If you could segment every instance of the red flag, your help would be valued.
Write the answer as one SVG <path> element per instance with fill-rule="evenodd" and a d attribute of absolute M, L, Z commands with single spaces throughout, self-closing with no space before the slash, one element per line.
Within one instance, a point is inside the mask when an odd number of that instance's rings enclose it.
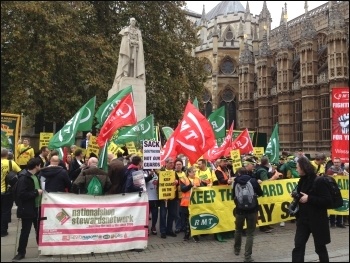
<path fill-rule="evenodd" d="M 128 125 L 132 125 L 137 123 L 136 113 L 134 107 L 132 94 L 130 93 L 123 98 L 120 102 L 112 111 L 104 123 L 101 129 L 97 138 L 97 142 L 99 147 L 103 147 L 106 142 L 110 139 L 116 130 L 124 126 Z"/>
<path fill-rule="evenodd" d="M 161 151 L 161 157 L 160 155 L 161 164 L 164 165 L 167 158 L 171 157 L 175 159 L 177 155 L 176 149 L 177 143 L 174 136 L 177 133 L 178 129 L 177 127 L 174 132 L 171 135 L 165 144 L 162 150 Z"/>
<path fill-rule="evenodd" d="M 217 146 L 217 144 L 211 149 L 205 153 L 203 157 L 208 160 L 211 161 L 217 160 L 219 158 L 224 155 L 226 156 L 225 153 L 226 149 L 231 146 L 232 139 L 232 135 L 234 127 L 234 122 L 232 122 L 232 123 L 229 130 L 227 135 L 224 140 L 224 141 L 220 147 Z"/>
<path fill-rule="evenodd" d="M 214 132 L 211 125 L 204 115 L 203 116 L 195 106 L 189 101 L 186 106 L 184 116 L 182 120 L 176 130 L 178 130 L 174 136 L 176 144 L 177 153 L 181 153 L 188 157 L 190 163 L 195 163 L 201 156 L 215 145 L 215 137 Z"/>
<path fill-rule="evenodd" d="M 247 127 L 233 142 L 232 141 L 231 147 L 228 148 L 228 155 L 230 150 L 238 149 L 240 150 L 240 154 L 248 154 L 253 152 L 253 147 L 252 142 L 249 135 Z M 226 155 L 227 151 L 227 149 L 225 153 Z"/>

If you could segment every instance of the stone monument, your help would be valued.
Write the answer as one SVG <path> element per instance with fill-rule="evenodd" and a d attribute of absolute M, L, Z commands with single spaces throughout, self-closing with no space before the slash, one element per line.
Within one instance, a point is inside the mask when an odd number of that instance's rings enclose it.
<path fill-rule="evenodd" d="M 143 43 L 141 32 L 136 26 L 136 22 L 135 18 L 130 18 L 130 25 L 122 29 L 119 33 L 122 37 L 119 55 L 117 71 L 112 88 L 108 91 L 108 99 L 117 92 L 131 85 L 133 86 L 134 103 L 138 121 L 139 121 L 146 117 L 146 95 L 145 86 L 146 82 Z"/>

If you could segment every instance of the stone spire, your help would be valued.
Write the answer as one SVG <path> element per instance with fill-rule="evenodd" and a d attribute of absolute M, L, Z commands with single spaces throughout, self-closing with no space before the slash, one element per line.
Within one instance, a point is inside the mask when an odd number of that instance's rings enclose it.
<path fill-rule="evenodd" d="M 240 64 L 254 64 L 254 59 L 252 53 L 249 49 L 248 43 L 246 41 L 245 43 L 245 47 L 243 51 L 241 52 L 239 60 L 240 62 Z"/>
<path fill-rule="evenodd" d="M 303 24 L 302 22 L 301 39 L 302 40 L 308 40 L 313 39 L 316 35 L 317 33 L 314 26 L 311 21 L 310 16 L 309 18 L 308 5 L 306 0 L 305 2 L 304 8 L 305 10 L 305 19 Z"/>
<path fill-rule="evenodd" d="M 243 26 L 242 17 L 240 17 L 239 27 L 238 32 L 238 37 L 244 37 L 244 33 Z"/>
<path fill-rule="evenodd" d="M 279 43 L 279 47 L 282 48 L 293 48 L 293 44 L 292 44 L 288 33 L 287 26 L 286 15 L 284 10 L 282 6 L 281 22 L 280 20 L 279 34 L 280 36 Z"/>
<path fill-rule="evenodd" d="M 267 57 L 271 55 L 271 51 L 267 40 L 267 30 L 265 30 L 262 41 L 260 44 L 260 49 L 259 53 L 260 57 Z"/>
<path fill-rule="evenodd" d="M 268 9 L 267 8 L 266 1 L 263 2 L 263 7 L 261 12 L 260 13 L 259 17 L 260 19 L 265 18 L 270 18 L 270 13 Z"/>
<path fill-rule="evenodd" d="M 336 30 L 342 30 L 345 28 L 345 24 L 343 16 L 341 14 L 338 9 L 338 5 L 336 1 L 329 1 L 329 25 L 328 23 L 329 30 L 330 32 Z"/>
<path fill-rule="evenodd" d="M 251 17 L 249 5 L 249 3 L 247 0 L 246 8 L 245 17 L 245 21 L 251 21 Z"/>
<path fill-rule="evenodd" d="M 284 9 L 282 6 L 282 10 L 280 22 L 280 27 L 283 23 L 284 25 Z"/>
<path fill-rule="evenodd" d="M 201 20 L 200 25 L 202 26 L 206 26 L 206 21 L 207 23 L 205 9 L 205 5 L 203 5 L 203 7 L 201 19 L 200 22 Z"/>
<path fill-rule="evenodd" d="M 213 32 L 213 36 L 218 36 L 218 31 L 219 33 L 218 28 L 217 21 L 217 17 L 215 17 L 214 22 Z"/>
<path fill-rule="evenodd" d="M 284 20 L 287 25 L 288 16 L 287 9 L 287 3 L 285 2 L 284 16 Z"/>

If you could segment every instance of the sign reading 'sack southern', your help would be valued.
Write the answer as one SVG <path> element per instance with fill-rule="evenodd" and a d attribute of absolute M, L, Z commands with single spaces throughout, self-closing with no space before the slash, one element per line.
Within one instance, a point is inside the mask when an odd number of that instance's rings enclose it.
<path fill-rule="evenodd" d="M 161 167 L 160 154 L 160 141 L 154 141 L 144 140 L 143 143 L 143 165 L 144 169 L 160 169 Z"/>

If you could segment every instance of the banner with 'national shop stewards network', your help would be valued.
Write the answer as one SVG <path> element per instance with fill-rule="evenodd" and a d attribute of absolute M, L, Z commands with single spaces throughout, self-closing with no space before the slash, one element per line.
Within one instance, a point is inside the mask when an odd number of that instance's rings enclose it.
<path fill-rule="evenodd" d="M 50 193 L 44 192 L 42 200 L 39 239 L 39 249 L 42 255 L 82 254 L 115 252 L 133 249 L 143 249 L 147 247 L 148 237 L 148 200 L 147 193 L 140 194 L 138 193 L 128 193 L 124 195 L 107 195 L 103 196 L 79 195 L 68 193 Z"/>
<path fill-rule="evenodd" d="M 343 163 L 349 162 L 349 87 L 334 87 L 332 90 L 332 157 L 340 157 Z"/>

